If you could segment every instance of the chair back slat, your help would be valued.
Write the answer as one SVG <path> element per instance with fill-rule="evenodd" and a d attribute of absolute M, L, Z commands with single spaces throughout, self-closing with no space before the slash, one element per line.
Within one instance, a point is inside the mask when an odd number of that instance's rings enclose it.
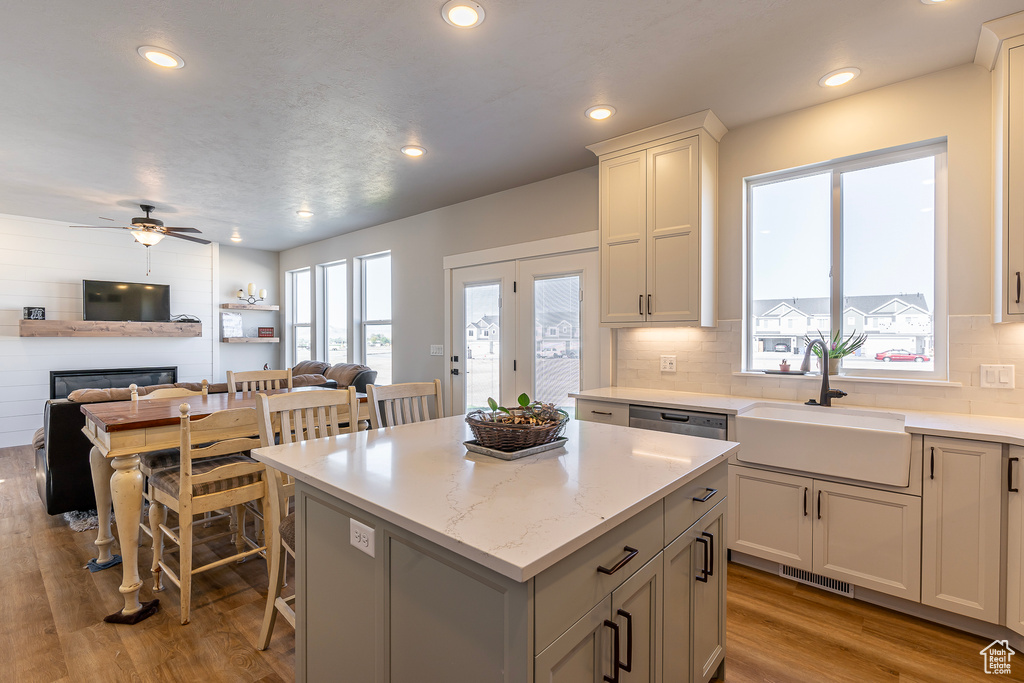
<path fill-rule="evenodd" d="M 286 388 L 293 389 L 293 381 L 291 369 L 281 370 L 249 371 L 241 372 L 227 371 L 227 382 L 229 392 L 236 392 L 265 391 Z"/>
<path fill-rule="evenodd" d="M 394 426 L 424 421 L 444 416 L 440 380 L 434 381 L 381 386 L 367 385 L 367 391 L 371 428 L 378 429 L 385 426 Z"/>

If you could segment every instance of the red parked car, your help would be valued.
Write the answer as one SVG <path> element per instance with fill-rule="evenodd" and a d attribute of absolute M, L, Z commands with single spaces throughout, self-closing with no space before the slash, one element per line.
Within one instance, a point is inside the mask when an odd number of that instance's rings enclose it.
<path fill-rule="evenodd" d="M 895 349 L 882 352 L 876 354 L 875 359 L 886 362 L 897 361 L 907 361 L 922 362 L 931 360 L 927 355 L 913 353 L 907 350 L 901 349 Z"/>

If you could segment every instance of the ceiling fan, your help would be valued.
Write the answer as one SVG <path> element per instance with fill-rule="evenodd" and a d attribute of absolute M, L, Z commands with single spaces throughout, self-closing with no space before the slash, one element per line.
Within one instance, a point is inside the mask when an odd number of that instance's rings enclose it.
<path fill-rule="evenodd" d="M 190 236 L 181 233 L 202 233 L 198 229 L 190 227 L 165 227 L 162 221 L 151 217 L 149 213 L 155 209 L 154 205 L 143 204 L 139 207 L 145 212 L 146 216 L 133 218 L 130 226 L 69 226 L 73 228 L 91 228 L 122 229 L 129 230 L 136 240 L 148 248 L 158 243 L 165 237 L 174 237 L 202 244 L 211 244 L 209 240 Z"/>

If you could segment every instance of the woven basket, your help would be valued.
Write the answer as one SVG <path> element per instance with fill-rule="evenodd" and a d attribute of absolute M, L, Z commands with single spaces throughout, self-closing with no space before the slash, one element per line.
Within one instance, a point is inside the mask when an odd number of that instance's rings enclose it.
<path fill-rule="evenodd" d="M 549 443 L 560 437 L 568 421 L 568 416 L 564 414 L 560 421 L 541 425 L 507 424 L 496 423 L 479 418 L 485 412 L 477 410 L 467 414 L 466 420 L 477 441 L 485 447 L 506 452 L 512 452 Z"/>

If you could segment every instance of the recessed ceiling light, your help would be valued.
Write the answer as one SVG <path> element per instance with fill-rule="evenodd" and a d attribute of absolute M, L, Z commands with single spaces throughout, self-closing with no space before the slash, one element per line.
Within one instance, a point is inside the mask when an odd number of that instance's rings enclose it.
<path fill-rule="evenodd" d="M 296 214 L 301 217 L 306 218 L 312 217 L 315 214 L 311 211 L 307 210 L 298 210 L 300 211 L 296 211 Z"/>
<path fill-rule="evenodd" d="M 819 85 L 823 87 L 835 87 L 847 83 L 860 75 L 861 71 L 855 67 L 845 67 L 828 73 L 819 80 Z"/>
<path fill-rule="evenodd" d="M 478 3 L 466 0 L 449 0 L 442 8 L 442 16 L 447 23 L 458 28 L 473 28 L 480 25 L 483 22 L 485 15 L 484 9 Z"/>
<path fill-rule="evenodd" d="M 241 236 L 236 235 L 232 235 L 230 238 L 231 241 L 236 242 L 241 242 L 242 240 Z"/>
<path fill-rule="evenodd" d="M 425 148 L 419 146 L 411 145 L 406 145 L 401 148 L 401 152 L 406 155 L 412 157 L 418 157 L 423 156 L 426 152 Z"/>
<path fill-rule="evenodd" d="M 594 120 L 601 120 L 609 118 L 616 113 L 616 109 L 608 105 L 597 105 L 586 110 L 585 115 Z"/>
<path fill-rule="evenodd" d="M 142 46 L 138 48 L 138 53 L 144 58 L 156 65 L 166 68 L 181 69 L 185 64 L 184 60 L 179 56 L 165 49 L 151 46 Z"/>

